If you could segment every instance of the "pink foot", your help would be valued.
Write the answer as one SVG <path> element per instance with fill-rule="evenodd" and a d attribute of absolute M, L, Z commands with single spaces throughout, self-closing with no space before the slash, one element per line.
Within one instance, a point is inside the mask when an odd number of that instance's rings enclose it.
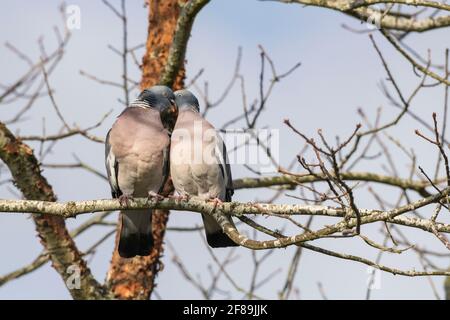
<path fill-rule="evenodd" d="M 129 201 L 134 199 L 133 198 L 131 195 L 128 195 L 122 194 L 118 199 L 121 206 L 127 206 L 129 205 Z"/>
<path fill-rule="evenodd" d="M 214 203 L 214 210 L 216 209 L 217 205 L 221 204 L 219 205 L 223 204 L 223 201 L 220 199 L 216 197 L 209 200 L 210 201 Z"/>
<path fill-rule="evenodd" d="M 164 196 L 158 194 L 152 191 L 151 191 L 149 192 L 148 193 L 148 200 L 151 200 L 160 201 L 164 199 Z"/>
<path fill-rule="evenodd" d="M 189 197 L 186 193 L 186 195 L 169 195 L 169 198 L 179 201 L 189 201 Z"/>

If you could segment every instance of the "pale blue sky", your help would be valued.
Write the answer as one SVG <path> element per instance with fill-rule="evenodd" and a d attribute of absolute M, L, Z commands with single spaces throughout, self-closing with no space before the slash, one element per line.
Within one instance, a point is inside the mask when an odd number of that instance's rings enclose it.
<path fill-rule="evenodd" d="M 351 33 L 340 26 L 344 23 L 357 29 L 365 29 L 364 24 L 338 13 L 316 8 L 250 0 L 212 0 L 199 15 L 194 25 L 187 55 L 187 73 L 189 78 L 205 67 L 200 83 L 208 78 L 211 97 L 218 97 L 232 74 L 238 45 L 243 47 L 241 74 L 245 76 L 249 100 L 257 97 L 259 68 L 258 44 L 263 45 L 275 62 L 279 71 L 283 72 L 300 60 L 303 66 L 276 87 L 259 124 L 280 130 L 280 157 L 286 166 L 304 144 L 281 124 L 286 117 L 305 133 L 313 135 L 320 127 L 328 137 L 348 134 L 360 120 L 356 113 L 356 108 L 363 107 L 368 115 L 374 117 L 377 107 L 384 106 L 383 121 L 391 119 L 398 111 L 389 105 L 377 85 L 386 75 L 367 35 Z M 117 99 L 123 97 L 120 89 L 100 85 L 79 75 L 80 68 L 103 79 L 120 81 L 121 59 L 107 48 L 107 44 L 121 46 L 121 26 L 116 17 L 99 1 L 67 1 L 81 8 L 81 30 L 74 30 L 64 59 L 50 79 L 56 100 L 66 118 L 84 126 L 92 125 L 111 108 L 114 114 L 94 133 L 103 137 L 122 108 Z M 301 298 L 320 299 L 317 282 L 322 283 L 329 298 L 364 299 L 366 290 L 367 266 L 304 251 L 295 284 L 299 289 Z M 2 1 L 0 43 L 10 42 L 37 60 L 39 56 L 37 40 L 42 34 L 49 52 L 55 45 L 52 26 L 62 24 L 57 8 L 59 1 L 10 1 Z M 31 220 L 25 215 L 1 215 L 0 220 L 0 275 L 32 261 L 41 249 Z M 61 201 L 110 197 L 109 188 L 105 182 L 82 170 L 59 170 L 45 169 L 44 173 Z M 58 275 L 48 264 L 37 271 L 0 288 L 0 298 L 50 298 L 65 299 L 70 297 Z M 382 273 L 381 288 L 373 291 L 372 298 L 435 298 L 426 278 L 408 278 Z M 167 238 L 177 250 L 192 274 L 202 273 L 203 282 L 207 282 L 206 266 L 212 263 L 198 234 L 172 233 Z M 82 160 L 103 171 L 103 147 L 78 136 L 58 144 L 46 163 L 69 163 L 74 161 L 72 153 L 76 152 Z M 165 268 L 158 278 L 158 293 L 164 298 L 202 298 L 193 286 L 185 281 L 170 260 L 172 254 L 167 248 L 163 260 Z M 27 120 L 12 127 L 24 134 L 39 134 L 45 116 L 47 133 L 55 133 L 61 126 L 47 97 L 40 99 L 28 114 Z M 389 131 L 409 148 L 415 147 L 419 165 L 432 170 L 435 161 L 434 149 L 417 139 L 412 130 L 421 127 L 406 117 L 398 127 Z M 278 250 L 262 268 L 261 278 L 279 268 L 278 275 L 258 292 L 262 297 L 275 298 L 283 283 L 294 248 Z M 402 90 L 409 94 L 419 80 L 413 73 L 409 64 L 383 39 L 374 34 Z M 422 54 L 430 47 L 437 62 L 442 62 L 444 49 L 450 45 L 448 29 L 410 36 L 406 42 Z M 147 30 L 147 10 L 141 1 L 127 1 L 130 46 L 145 42 Z M 412 107 L 417 114 L 429 118 L 433 111 L 441 112 L 443 104 L 443 88 L 436 88 L 420 93 Z M 208 119 L 218 127 L 228 119 L 242 112 L 240 91 L 237 85 L 225 103 L 209 113 Z M 1 84 L 10 83 L 28 67 L 6 48 L 0 47 Z M 377 252 L 357 241 L 332 239 L 317 241 L 325 247 L 374 259 Z M 237 252 L 240 257 L 229 269 L 230 274 L 245 288 L 249 282 L 252 270 L 250 252 L 240 247 Z M 104 281 L 114 243 L 112 239 L 100 247 L 90 266 L 99 281 Z M 388 265 L 408 269 L 421 267 L 413 253 L 406 253 L 400 256 L 385 255 L 382 262 Z M 201 221 L 198 215 L 176 212 L 171 215 L 170 226 L 192 226 Z M 271 191 L 237 191 L 234 200 L 241 201 L 270 198 Z M 100 237 L 103 229 L 99 228 L 88 232 L 76 241 L 83 250 Z M 24 101 L 0 107 L 0 119 L 7 119 L 23 105 Z M 421 232 L 408 233 L 420 242 L 444 250 L 437 241 Z M 407 159 L 394 150 L 395 161 L 404 177 L 408 174 Z M 357 201 L 361 207 L 377 207 L 364 188 Z M 382 173 L 381 162 L 365 162 L 358 169 Z M 234 177 L 244 177 L 252 174 L 241 166 L 233 166 Z M 376 226 L 362 228 L 378 241 L 382 241 Z M 220 288 L 233 292 L 232 297 L 241 298 L 224 279 Z M 2 185 L 0 197 L 11 198 L 16 197 Z M 71 228 L 88 217 L 84 216 L 67 222 Z M 436 278 L 435 283 L 442 297 L 442 278 Z M 139 71 L 132 67 L 131 77 L 139 81 Z M 278 202 L 294 203 L 293 198 L 281 197 Z M 392 189 L 377 188 L 386 194 Z M 1 181 L 8 176 L 2 169 Z M 218 255 L 223 256 L 227 250 L 218 250 Z M 319 227 L 319 219 L 313 226 Z"/>

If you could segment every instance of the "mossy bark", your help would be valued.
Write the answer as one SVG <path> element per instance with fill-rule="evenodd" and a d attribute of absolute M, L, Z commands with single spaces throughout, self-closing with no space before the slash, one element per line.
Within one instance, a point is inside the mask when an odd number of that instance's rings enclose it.
<path fill-rule="evenodd" d="M 52 265 L 61 276 L 74 299 L 99 299 L 104 298 L 104 291 L 102 286 L 95 280 L 77 248 L 73 240 L 70 236 L 65 226 L 64 218 L 52 215 L 42 214 L 32 214 L 39 237 L 44 247 L 49 254 Z M 31 148 L 16 138 L 3 123 L 0 123 L 0 157 L 10 170 L 14 183 L 26 199 L 33 200 L 56 201 L 56 196 L 51 186 L 41 172 L 40 166 Z M 79 273 L 79 287 L 76 278 Z"/>

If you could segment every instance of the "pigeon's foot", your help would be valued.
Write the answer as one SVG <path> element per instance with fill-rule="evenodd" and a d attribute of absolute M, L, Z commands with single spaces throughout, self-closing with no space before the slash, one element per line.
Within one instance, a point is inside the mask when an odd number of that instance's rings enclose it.
<path fill-rule="evenodd" d="M 129 205 L 129 201 L 134 199 L 133 198 L 131 195 L 122 194 L 118 199 L 120 204 L 122 205 L 120 206 L 127 206 Z"/>
<path fill-rule="evenodd" d="M 188 194 L 183 194 L 181 195 L 169 195 L 169 198 L 179 201 L 189 201 L 190 198 Z"/>
<path fill-rule="evenodd" d="M 216 197 L 215 198 L 211 198 L 209 201 L 214 203 L 214 210 L 216 209 L 217 205 L 222 204 L 223 204 L 223 201 L 220 199 Z"/>
<path fill-rule="evenodd" d="M 155 192 L 151 191 L 149 191 L 148 194 L 148 200 L 151 200 L 160 201 L 164 199 L 164 196 L 161 195 Z"/>

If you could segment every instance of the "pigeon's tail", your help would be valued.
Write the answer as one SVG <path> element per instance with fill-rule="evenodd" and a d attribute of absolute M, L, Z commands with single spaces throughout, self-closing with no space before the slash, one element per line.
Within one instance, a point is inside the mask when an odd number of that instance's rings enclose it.
<path fill-rule="evenodd" d="M 225 234 L 220 226 L 216 220 L 212 217 L 206 214 L 202 214 L 203 221 L 205 229 L 206 238 L 209 245 L 214 248 L 223 247 L 228 247 L 239 246 Z M 230 223 L 234 224 L 230 218 Z"/>
<path fill-rule="evenodd" d="M 152 223 L 152 211 L 147 209 L 148 210 L 137 210 L 121 212 L 121 231 L 118 249 L 120 257 L 129 258 L 136 256 L 148 256 L 150 253 L 153 246 Z"/>

